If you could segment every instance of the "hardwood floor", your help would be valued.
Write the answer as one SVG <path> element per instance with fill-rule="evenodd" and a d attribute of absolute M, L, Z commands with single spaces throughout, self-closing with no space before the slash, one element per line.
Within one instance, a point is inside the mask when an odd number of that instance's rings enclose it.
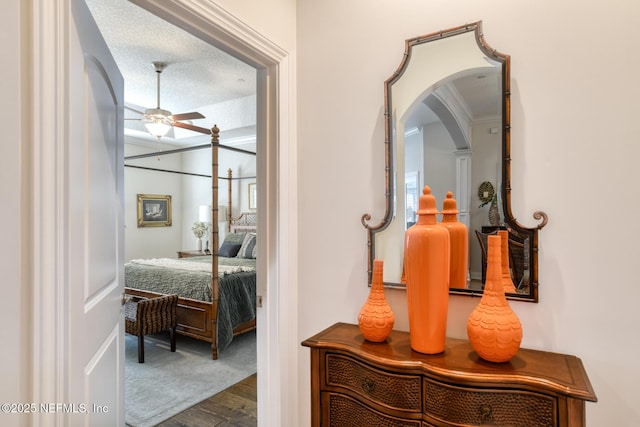
<path fill-rule="evenodd" d="M 257 377 L 255 373 L 246 379 L 169 419 L 157 426 L 164 427 L 194 427 L 201 426 L 224 427 L 255 427 L 257 423 Z"/>

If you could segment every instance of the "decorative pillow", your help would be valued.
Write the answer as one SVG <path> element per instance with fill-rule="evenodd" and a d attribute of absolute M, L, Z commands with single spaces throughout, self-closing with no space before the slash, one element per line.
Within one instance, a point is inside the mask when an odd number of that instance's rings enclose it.
<path fill-rule="evenodd" d="M 248 233 L 244 232 L 241 232 L 239 233 L 228 233 L 226 234 L 224 239 L 223 244 L 226 243 L 242 245 L 243 242 L 246 234 Z"/>
<path fill-rule="evenodd" d="M 243 241 L 240 249 L 237 255 L 238 258 L 255 258 L 254 254 L 254 250 L 256 246 L 256 233 L 247 233 Z"/>
<path fill-rule="evenodd" d="M 227 258 L 236 257 L 241 247 L 241 244 L 230 243 L 226 241 L 220 246 L 218 253 L 218 255 L 222 257 L 229 257 Z"/>

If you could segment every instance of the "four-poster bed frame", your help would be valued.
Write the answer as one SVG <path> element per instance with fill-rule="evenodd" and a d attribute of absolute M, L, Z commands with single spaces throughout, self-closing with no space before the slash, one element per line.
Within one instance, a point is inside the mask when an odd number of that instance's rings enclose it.
<path fill-rule="evenodd" d="M 188 336 L 211 343 L 212 359 L 218 359 L 218 332 L 219 286 L 220 282 L 218 253 L 220 245 L 219 238 L 219 227 L 218 223 L 219 213 L 218 193 L 219 189 L 218 180 L 219 166 L 218 162 L 219 148 L 232 149 L 236 151 L 241 151 L 255 155 L 255 153 L 236 149 L 219 144 L 219 129 L 215 124 L 211 131 L 211 155 L 212 173 L 211 177 L 212 191 L 211 260 L 212 267 L 211 284 L 211 302 L 179 297 L 178 303 L 176 332 Z M 228 210 L 227 219 L 229 232 L 256 232 L 256 214 L 252 212 L 248 213 L 243 213 L 237 218 L 232 217 L 232 170 L 228 169 L 229 187 Z M 233 327 L 233 336 L 248 332 L 256 328 L 256 322 L 255 317 L 251 320 Z M 126 287 L 125 290 L 127 294 L 144 298 L 153 298 L 162 294 L 154 292 Z M 208 145 L 194 147 L 163 152 L 170 153 L 185 151 L 191 149 L 208 147 Z M 124 159 L 147 157 L 148 155 L 134 156 Z M 167 172 L 182 173 L 173 171 L 164 171 Z"/>

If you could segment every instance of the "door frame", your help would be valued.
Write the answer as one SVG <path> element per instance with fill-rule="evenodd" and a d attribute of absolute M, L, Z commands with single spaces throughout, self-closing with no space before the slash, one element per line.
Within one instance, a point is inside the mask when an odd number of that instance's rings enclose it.
<path fill-rule="evenodd" d="M 258 243 L 261 256 L 258 261 L 258 294 L 262 296 L 262 308 L 257 309 L 258 339 L 258 426 L 295 425 L 298 421 L 298 395 L 297 294 L 294 286 L 297 276 L 297 211 L 295 200 L 297 185 L 295 138 L 294 62 L 291 55 L 209 0 L 174 0 L 170 2 L 157 2 L 153 0 L 131 0 L 136 4 L 254 66 L 258 69 L 257 120 L 258 161 L 257 168 L 258 182 L 262 183 L 258 203 L 260 239 Z M 34 402 L 64 402 L 68 392 L 68 329 L 65 315 L 68 311 L 68 269 L 70 265 L 63 238 L 70 224 L 65 223 L 62 200 L 66 197 L 64 186 L 66 141 L 69 130 L 69 97 L 70 85 L 66 60 L 68 52 L 66 31 L 71 14 L 70 0 L 52 2 L 48 0 L 32 0 L 31 21 L 33 85 L 32 89 L 33 123 L 33 241 L 38 243 L 33 246 L 33 350 L 32 381 Z M 37 416 L 33 423 L 43 426 L 63 425 L 62 414 L 52 416 Z"/>

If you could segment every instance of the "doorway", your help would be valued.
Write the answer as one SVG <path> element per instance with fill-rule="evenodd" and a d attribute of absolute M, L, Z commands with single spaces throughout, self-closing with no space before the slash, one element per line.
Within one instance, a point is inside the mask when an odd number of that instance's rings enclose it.
<path fill-rule="evenodd" d="M 258 250 L 260 254 L 257 267 L 259 280 L 257 292 L 262 304 L 257 311 L 258 331 L 257 335 L 258 361 L 258 425 L 284 425 L 297 418 L 297 335 L 290 305 L 283 302 L 292 300 L 291 292 L 297 264 L 292 241 L 297 224 L 293 200 L 295 196 L 295 172 L 288 158 L 292 153 L 289 129 L 284 128 L 289 122 L 290 107 L 289 94 L 289 61 L 287 53 L 214 4 L 209 4 L 206 17 L 190 3 L 177 1 L 169 3 L 146 0 L 135 0 L 134 3 L 255 67 L 258 71 L 257 102 L 257 180 L 261 183 L 260 196 L 257 201 L 259 233 Z"/>
<path fill-rule="evenodd" d="M 204 16 L 193 11 L 190 5 L 167 4 L 148 0 L 132 0 L 133 3 L 255 67 L 257 71 L 258 87 L 257 96 L 257 179 L 260 185 L 257 207 L 260 214 L 258 221 L 258 251 L 266 256 L 259 258 L 257 269 L 259 280 L 257 292 L 262 306 L 259 305 L 257 316 L 258 330 L 257 336 L 258 360 L 258 416 L 260 425 L 280 425 L 282 388 L 298 385 L 294 383 L 282 384 L 278 378 L 287 366 L 297 366 L 289 361 L 294 355 L 280 356 L 283 352 L 282 341 L 269 339 L 270 336 L 295 337 L 290 325 L 284 335 L 279 331 L 281 324 L 294 324 L 285 320 L 290 314 L 287 308 L 280 304 L 271 305 L 270 301 L 277 302 L 282 296 L 282 289 L 295 274 L 294 269 L 285 269 L 283 261 L 277 255 L 282 248 L 275 237 L 275 230 L 286 235 L 295 223 L 292 211 L 284 212 L 281 206 L 290 205 L 290 201 L 280 199 L 281 190 L 294 182 L 289 180 L 290 171 L 279 169 L 280 159 L 286 157 L 287 133 L 280 130 L 282 124 L 287 122 L 282 112 L 287 110 L 287 103 L 288 67 L 287 53 L 248 28 L 241 28 L 236 20 L 214 5 L 209 10 L 211 16 Z M 286 190 L 284 194 L 295 194 Z M 259 375 L 267 371 L 270 375 Z M 285 246 L 285 253 L 289 252 Z"/>
<path fill-rule="evenodd" d="M 258 293 L 262 298 L 262 304 L 257 313 L 258 329 L 257 343 L 261 356 L 258 361 L 258 409 L 259 425 L 295 425 L 298 419 L 297 366 L 298 344 L 295 284 L 297 277 L 297 252 L 296 247 L 297 213 L 296 207 L 297 181 L 294 140 L 295 97 L 292 89 L 295 85 L 294 64 L 288 53 L 213 3 L 206 2 L 207 7 L 196 10 L 203 1 L 174 0 L 170 2 L 135 0 L 135 3 L 209 42 L 219 44 L 229 52 L 235 52 L 259 68 L 258 107 L 258 138 L 264 150 L 258 165 L 258 178 L 265 183 L 258 200 L 258 209 L 262 213 L 257 224 L 265 235 L 258 243 L 258 250 L 264 255 L 258 263 L 258 272 L 263 279 L 258 285 Z M 36 102 L 33 106 L 33 147 L 42 154 L 36 158 L 33 175 L 35 207 L 49 215 L 36 215 L 34 221 L 43 256 L 33 260 L 33 269 L 40 272 L 34 283 L 33 292 L 39 297 L 29 311 L 32 315 L 34 351 L 39 355 L 30 371 L 39 380 L 33 382 L 33 397 L 38 402 L 64 402 L 69 395 L 69 384 L 62 380 L 75 372 L 69 348 L 60 345 L 69 341 L 69 331 L 62 323 L 69 308 L 64 296 L 70 293 L 69 284 L 60 273 L 76 267 L 64 251 L 55 250 L 64 247 L 63 237 L 68 231 L 70 224 L 56 222 L 60 211 L 58 200 L 65 195 L 64 181 L 59 179 L 59 171 L 64 172 L 65 168 L 63 153 L 68 125 L 69 72 L 65 61 L 71 48 L 65 43 L 68 24 L 72 19 L 69 4 L 80 0 L 68 0 L 64 2 L 35 2 L 31 9 L 33 20 L 29 30 L 33 48 L 31 86 Z"/>

